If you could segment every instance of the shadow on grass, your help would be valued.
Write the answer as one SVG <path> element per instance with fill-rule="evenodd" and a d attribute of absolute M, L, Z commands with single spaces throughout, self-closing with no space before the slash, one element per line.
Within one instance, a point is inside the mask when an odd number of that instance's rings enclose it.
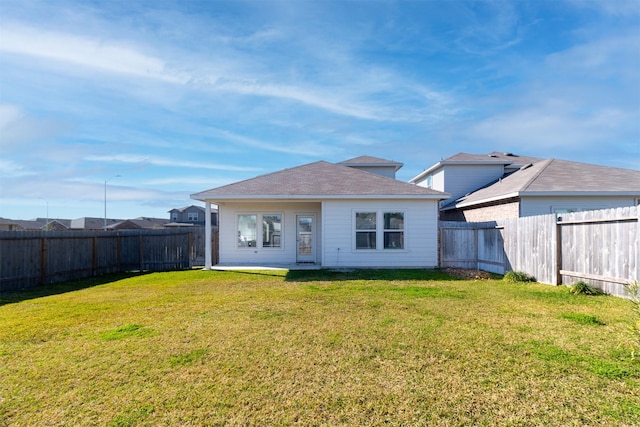
<path fill-rule="evenodd" d="M 0 306 L 37 298 L 61 294 L 93 287 L 110 283 L 132 277 L 148 274 L 148 272 L 126 272 L 120 273 L 108 274 L 96 277 L 78 280 L 49 284 L 22 290 L 4 292 L 0 294 Z"/>
<path fill-rule="evenodd" d="M 404 281 L 455 281 L 460 280 L 439 269 L 386 269 L 380 270 L 358 269 L 347 269 L 343 270 L 292 270 L 287 273 L 285 277 L 286 281 L 304 282 L 315 281 L 337 281 L 360 280 Z"/>

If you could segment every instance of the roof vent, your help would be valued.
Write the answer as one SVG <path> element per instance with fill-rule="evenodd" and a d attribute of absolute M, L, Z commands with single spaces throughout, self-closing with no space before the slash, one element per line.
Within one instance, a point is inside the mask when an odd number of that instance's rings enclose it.
<path fill-rule="evenodd" d="M 522 170 L 526 169 L 532 166 L 533 164 L 531 163 L 529 163 L 524 165 L 519 169 Z"/>
<path fill-rule="evenodd" d="M 514 154 L 510 152 L 504 152 L 503 155 L 506 156 L 514 156 Z"/>
<path fill-rule="evenodd" d="M 488 156 L 493 158 L 497 158 L 498 156 L 494 154 L 489 154 Z"/>

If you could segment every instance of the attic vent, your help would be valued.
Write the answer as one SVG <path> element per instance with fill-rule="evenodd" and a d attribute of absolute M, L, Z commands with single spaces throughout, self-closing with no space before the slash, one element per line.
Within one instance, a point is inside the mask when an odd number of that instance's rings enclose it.
<path fill-rule="evenodd" d="M 497 158 L 497 155 L 493 154 L 489 154 L 488 156 L 493 158 Z"/>
<path fill-rule="evenodd" d="M 514 156 L 514 154 L 510 152 L 504 152 L 503 155 L 506 156 Z"/>
<path fill-rule="evenodd" d="M 532 166 L 533 164 L 531 163 L 529 163 L 524 165 L 519 169 L 522 170 L 526 169 Z"/>

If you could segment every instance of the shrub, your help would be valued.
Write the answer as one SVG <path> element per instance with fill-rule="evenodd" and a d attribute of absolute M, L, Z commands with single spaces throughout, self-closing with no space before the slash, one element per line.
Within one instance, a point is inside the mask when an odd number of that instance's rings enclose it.
<path fill-rule="evenodd" d="M 504 276 L 503 280 L 509 283 L 517 283 L 534 282 L 535 278 L 527 273 L 519 271 L 508 271 Z"/>
<path fill-rule="evenodd" d="M 603 292 L 599 289 L 597 287 L 593 286 L 582 280 L 580 280 L 572 284 L 570 288 L 570 292 L 577 295 L 601 295 Z"/>

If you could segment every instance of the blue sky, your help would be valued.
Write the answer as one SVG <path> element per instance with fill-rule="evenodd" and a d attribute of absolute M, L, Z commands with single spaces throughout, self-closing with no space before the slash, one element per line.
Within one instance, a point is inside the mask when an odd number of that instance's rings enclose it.
<path fill-rule="evenodd" d="M 636 169 L 640 168 L 640 4 L 637 0 L 513 1 L 129 1 L 0 0 L 0 217 L 28 219 L 38 217 L 103 217 L 106 180 L 109 217 L 131 218 L 141 216 L 168 217 L 168 210 L 192 204 L 189 194 L 270 172 L 319 160 L 336 162 L 366 154 L 405 163 L 397 177 L 406 181 L 441 159 L 460 152 L 479 153 L 502 151 Z"/>

